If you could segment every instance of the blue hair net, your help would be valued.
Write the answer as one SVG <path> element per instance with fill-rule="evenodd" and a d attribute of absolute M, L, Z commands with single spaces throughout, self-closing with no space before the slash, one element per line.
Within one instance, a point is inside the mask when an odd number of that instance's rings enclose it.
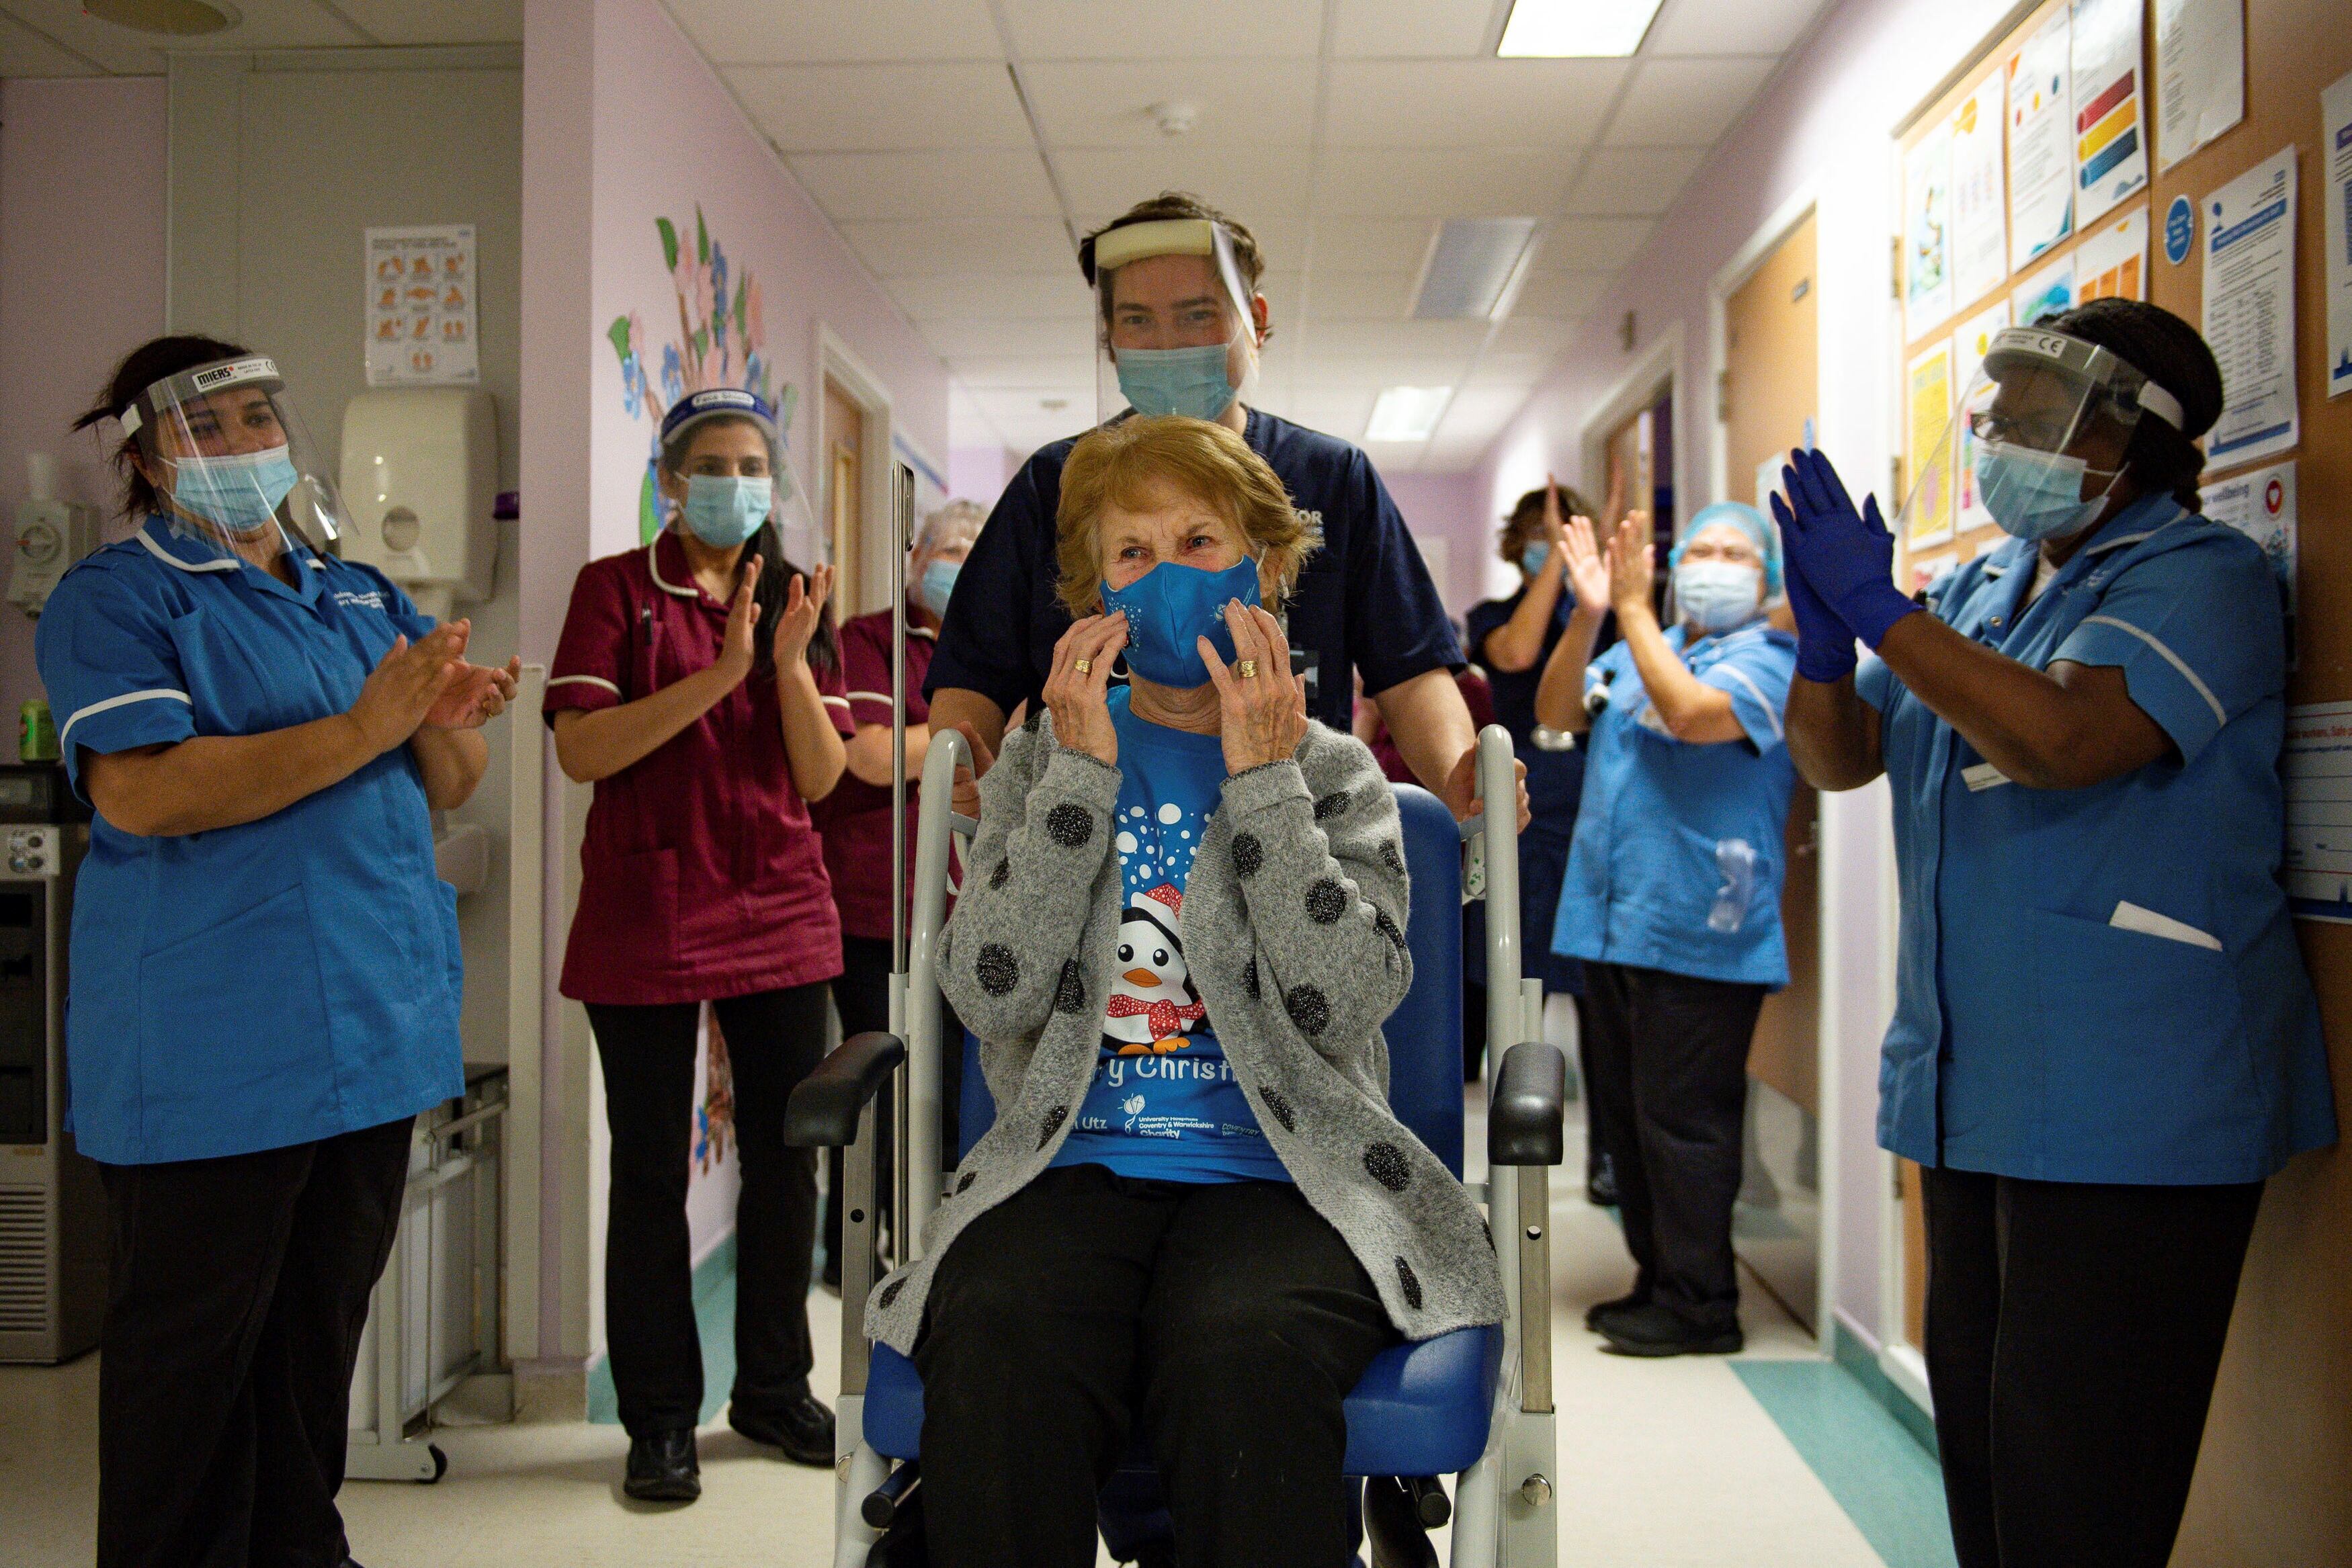
<path fill-rule="evenodd" d="M 1668 559 L 1669 570 L 1679 564 L 1686 542 L 1698 532 L 1716 524 L 1731 524 L 1746 533 L 1756 546 L 1764 564 L 1765 597 L 1768 601 L 1780 596 L 1782 590 L 1781 544 L 1777 528 L 1754 507 L 1735 501 L 1722 501 L 1702 507 L 1685 523 Z"/>

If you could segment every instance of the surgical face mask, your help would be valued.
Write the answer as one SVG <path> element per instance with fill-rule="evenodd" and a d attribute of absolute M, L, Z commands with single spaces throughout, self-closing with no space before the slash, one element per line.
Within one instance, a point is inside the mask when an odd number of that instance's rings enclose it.
<path fill-rule="evenodd" d="M 1233 640 L 1222 619 L 1228 601 L 1237 599 L 1246 607 L 1261 604 L 1257 563 L 1245 558 L 1229 569 L 1213 571 L 1173 562 L 1160 562 L 1122 590 L 1104 585 L 1102 596 L 1107 612 L 1125 612 L 1129 637 L 1124 654 L 1131 673 L 1154 684 L 1185 690 L 1209 684 L 1210 672 L 1195 643 L 1203 635 L 1229 665 L 1235 656 Z"/>
<path fill-rule="evenodd" d="M 233 534 L 244 536 L 257 532 L 270 522 L 277 507 L 298 482 L 299 475 L 286 446 L 280 446 L 252 453 L 216 456 L 190 455 L 173 459 L 173 498 L 182 508 Z"/>
<path fill-rule="evenodd" d="M 1549 560 L 1550 546 L 1548 540 L 1538 540 L 1526 547 L 1520 558 L 1520 563 L 1525 572 L 1532 577 L 1540 573 Z"/>
<path fill-rule="evenodd" d="M 961 563 L 934 560 L 927 565 L 919 581 L 917 590 L 919 600 L 933 614 L 943 618 L 961 570 Z"/>
<path fill-rule="evenodd" d="M 1707 635 L 1732 629 L 1754 618 L 1761 604 L 1761 573 L 1754 567 L 1721 560 L 1687 560 L 1675 568 L 1671 580 L 1679 613 Z"/>
<path fill-rule="evenodd" d="M 687 496 L 682 509 L 687 524 L 699 540 L 715 549 L 728 549 L 741 545 L 756 533 L 770 513 L 772 498 L 772 481 L 767 476 L 694 475 L 688 477 Z"/>
<path fill-rule="evenodd" d="M 1229 345 L 1165 350 L 1118 349 L 1115 358 L 1119 391 L 1139 413 L 1149 416 L 1179 414 L 1213 422 L 1220 418 L 1237 397 L 1227 373 Z"/>
<path fill-rule="evenodd" d="M 1979 440 L 1971 465 L 1981 502 L 2004 532 L 2032 542 L 2069 536 L 2092 524 L 2106 503 L 2105 493 L 2085 501 L 2080 497 L 2087 466 L 2084 460 L 2062 454 L 2049 454 L 2006 443 Z"/>

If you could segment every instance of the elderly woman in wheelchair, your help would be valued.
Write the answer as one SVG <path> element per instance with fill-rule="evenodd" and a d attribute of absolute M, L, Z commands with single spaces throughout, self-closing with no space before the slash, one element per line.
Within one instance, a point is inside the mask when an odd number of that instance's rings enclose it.
<path fill-rule="evenodd" d="M 942 1563 L 1092 1564 L 1098 1489 L 1139 1436 L 1161 1472 L 1180 1558 L 1190 1568 L 1272 1562 L 1331 1568 L 1350 1555 L 1342 1399 L 1387 1345 L 1503 1318 L 1496 1256 L 1477 1207 L 1449 1170 L 1390 1113 L 1382 1023 L 1408 988 L 1407 883 L 1395 799 L 1362 743 L 1312 722 L 1273 614 L 1315 543 L 1265 462 L 1223 426 L 1169 416 L 1129 419 L 1079 440 L 1064 471 L 1058 517 L 1060 595 L 1077 620 L 1058 643 L 1045 701 L 987 774 L 965 888 L 940 942 L 940 989 L 976 1035 L 998 1118 L 959 1168 L 918 1260 L 878 1284 L 867 1332 L 914 1358 L 925 1387 L 922 1463 L 929 1552 Z M 1123 654 L 1129 685 L 1108 685 Z"/>

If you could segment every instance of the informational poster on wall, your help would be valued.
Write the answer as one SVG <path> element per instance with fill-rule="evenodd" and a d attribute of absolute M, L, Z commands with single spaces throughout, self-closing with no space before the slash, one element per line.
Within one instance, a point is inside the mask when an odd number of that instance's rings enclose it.
<path fill-rule="evenodd" d="M 2202 484 L 2203 516 L 2244 532 L 2264 549 L 2279 583 L 2282 607 L 2287 624 L 2287 644 L 2292 663 L 2298 601 L 2297 580 L 2298 545 L 2295 462 L 2292 460 Z"/>
<path fill-rule="evenodd" d="M 2072 308 L 2075 303 L 2075 255 L 2072 252 L 2026 278 L 2011 291 L 2011 307 L 2014 321 L 2021 326 L 2032 326 Z"/>
<path fill-rule="evenodd" d="M 2167 171 L 2241 121 L 2244 113 L 2244 36 L 2242 0 L 2155 0 L 2158 154 L 2159 170 Z"/>
<path fill-rule="evenodd" d="M 2006 196 L 2003 175 L 2003 79 L 1998 72 L 1981 81 L 1960 104 L 1952 118 L 1950 135 L 1951 242 L 1950 263 L 1955 308 L 1964 305 L 2000 287 L 2008 275 Z"/>
<path fill-rule="evenodd" d="M 2084 303 L 2105 297 L 2145 300 L 2148 250 L 2149 218 L 2146 207 L 2137 208 L 2099 233 L 2087 235 L 2074 252 L 2076 303 Z"/>
<path fill-rule="evenodd" d="M 2293 144 L 2207 197 L 2202 333 L 2221 371 L 2225 405 L 2207 441 L 2209 462 L 2224 468 L 2285 451 L 2297 444 L 2299 429 L 2294 348 L 2294 218 L 2297 149 Z"/>
<path fill-rule="evenodd" d="M 1905 158 L 1905 250 L 1906 339 L 1918 337 L 1949 317 L 1955 307 L 1950 259 L 1952 133 L 1948 126 L 1930 132 Z"/>
<path fill-rule="evenodd" d="M 477 308 L 476 232 L 472 224 L 401 227 L 372 227 L 364 230 L 366 381 L 370 387 L 478 383 L 479 378 Z"/>
<path fill-rule="evenodd" d="M 1909 517 L 1906 536 L 1906 548 L 1914 551 L 1947 541 L 1953 537 L 1953 480 L 1946 466 L 1949 455 L 1944 440 L 1952 405 L 1952 361 L 1949 344 L 1937 344 L 1910 362 L 1908 380 L 1908 447 L 1912 465 L 1911 491 L 1906 504 Z"/>
<path fill-rule="evenodd" d="M 2018 270 L 2072 234 L 2074 168 L 2070 89 L 2070 29 L 2068 14 L 2062 10 L 2011 58 L 2007 66 L 2009 246 L 2011 271 Z"/>
<path fill-rule="evenodd" d="M 2284 867 L 2291 913 L 2299 918 L 2352 925 L 2352 701 L 2289 706 L 2283 763 L 2287 823 Z"/>
<path fill-rule="evenodd" d="M 2326 307 L 2327 385 L 2330 399 L 2352 392 L 2352 75 L 2347 75 L 2323 90 L 2321 154 L 2325 164 L 2326 198 L 2323 243 Z"/>
<path fill-rule="evenodd" d="M 2005 300 L 1963 323 L 1954 335 L 1952 349 L 1952 380 L 1958 397 L 1966 398 L 1989 350 L 1992 335 L 2010 324 L 2010 306 Z M 1954 460 L 1955 531 L 1962 535 L 1995 521 L 1978 493 L 1974 472 L 1976 439 L 1971 429 L 1964 423 L 1957 429 L 1957 449 Z"/>
<path fill-rule="evenodd" d="M 2075 0 L 2072 7 L 2071 82 L 2075 164 L 2074 224 L 2084 228 L 2147 184 L 2148 171 L 2142 120 L 2141 63 L 2142 57 L 2141 0 Z"/>

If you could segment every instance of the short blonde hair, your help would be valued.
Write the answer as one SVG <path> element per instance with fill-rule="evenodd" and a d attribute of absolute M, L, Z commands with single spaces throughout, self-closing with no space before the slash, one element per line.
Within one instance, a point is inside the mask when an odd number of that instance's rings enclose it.
<path fill-rule="evenodd" d="M 1165 486 L 1209 507 L 1236 527 L 1248 550 L 1259 558 L 1262 594 L 1271 608 L 1286 601 L 1305 561 L 1322 542 L 1298 514 L 1279 479 L 1263 458 L 1225 425 L 1179 415 L 1133 417 L 1091 431 L 1075 444 L 1063 469 L 1057 514 L 1057 597 L 1074 617 L 1095 613 L 1100 605 L 1099 521 L 1107 507 L 1139 511 L 1153 504 L 1155 488 Z"/>

